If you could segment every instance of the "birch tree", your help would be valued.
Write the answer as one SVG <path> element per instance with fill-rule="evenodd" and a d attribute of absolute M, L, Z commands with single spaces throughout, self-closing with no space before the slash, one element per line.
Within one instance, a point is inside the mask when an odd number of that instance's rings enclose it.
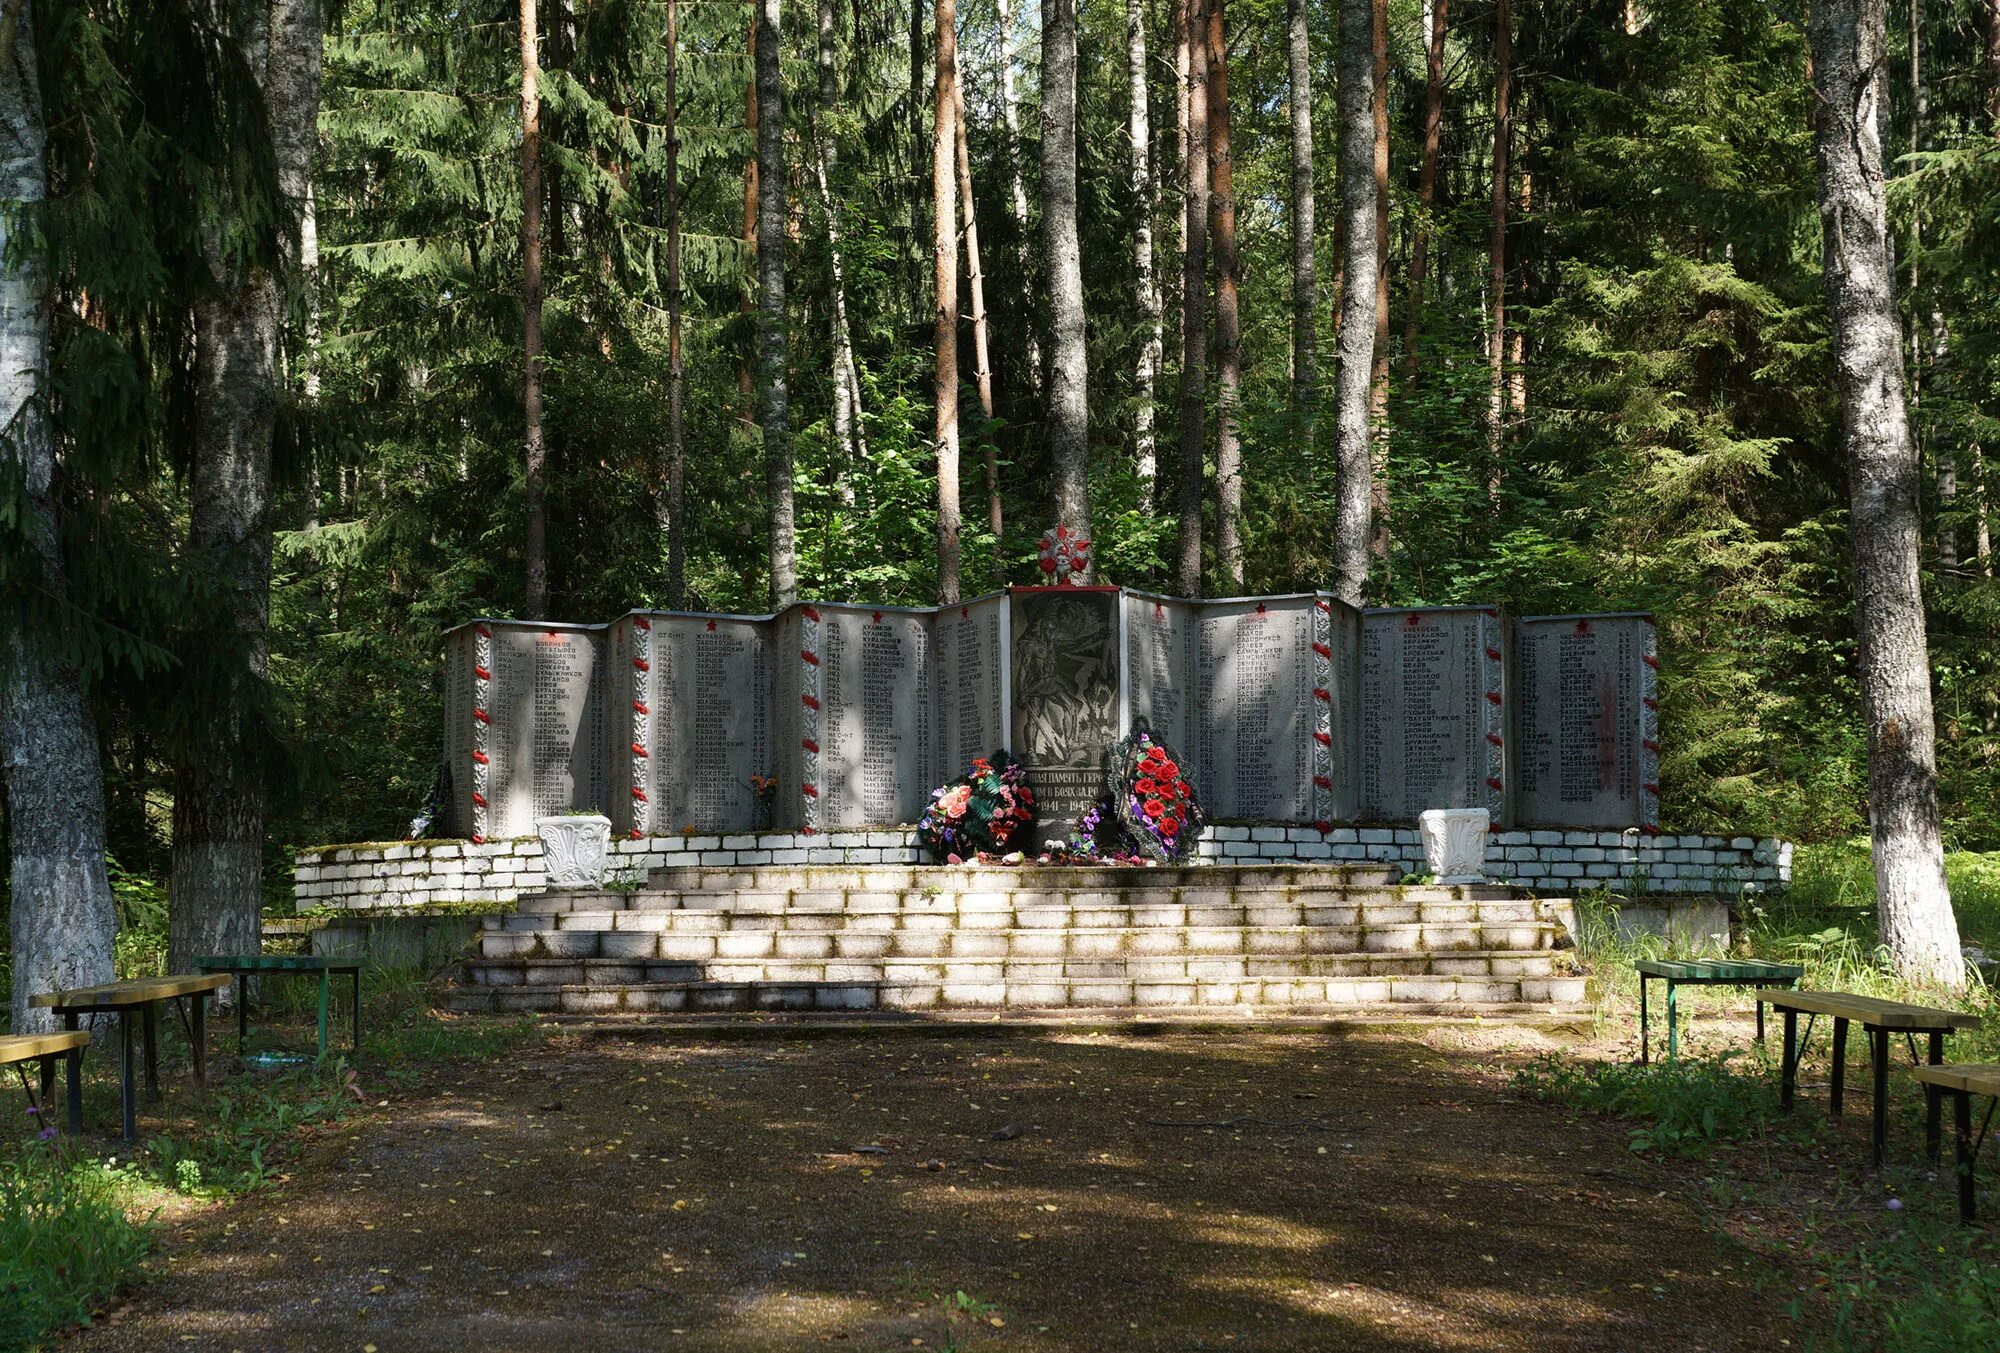
<path fill-rule="evenodd" d="M 1419 333 L 1425 286 L 1442 136 L 1445 46 L 1448 20 L 1448 0 L 1430 0 L 1426 66 L 1426 87 L 1418 188 L 1418 205 L 1412 243 L 1409 293 L 1403 338 L 1403 376 L 1413 383 L 1420 366 Z"/>
<path fill-rule="evenodd" d="M 522 225 L 523 397 L 524 438 L 523 489 L 525 506 L 524 563 L 525 579 L 523 613 L 529 619 L 547 618 L 548 602 L 545 484 L 546 450 L 543 425 L 543 313 L 542 231 L 543 187 L 537 0 L 519 0 Z"/>
<path fill-rule="evenodd" d="M 1832 345 L 1851 498 L 1850 530 L 1868 753 L 1868 800 L 1881 938 L 1900 977 L 1953 990 L 1964 987 L 1965 968 L 1943 863 L 1926 622 L 1920 580 L 1920 469 L 1906 414 L 1898 318 L 1889 252 L 1880 133 L 1885 53 L 1885 0 L 1818 0 L 1808 19 L 1817 118 L 1814 129 L 1825 280 L 1832 323 Z"/>
<path fill-rule="evenodd" d="M 665 144 L 664 188 L 665 254 L 669 352 L 667 453 L 663 528 L 667 544 L 667 604 L 675 610 L 686 606 L 685 465 L 684 414 L 685 376 L 683 356 L 681 264 L 680 254 L 681 208 L 679 173 L 678 92 L 679 0 L 665 0 L 665 49 L 663 133 Z"/>
<path fill-rule="evenodd" d="M 1338 106 L 1343 238 L 1341 304 L 1336 381 L 1336 477 L 1332 591 L 1348 604 L 1362 605 L 1367 580 L 1371 537 L 1371 482 L 1370 391 L 1378 291 L 1367 282 L 1375 276 L 1378 248 L 1374 166 L 1376 140 L 1372 106 L 1372 0 L 1340 0 L 1340 40 Z"/>
<path fill-rule="evenodd" d="M 786 323 L 787 182 L 784 159 L 784 113 L 781 62 L 781 0 L 758 0 L 754 70 L 757 113 L 757 261 L 759 281 L 757 344 L 759 401 L 765 464 L 769 546 L 769 591 L 772 608 L 781 609 L 796 601 L 798 585 L 789 394 L 789 347 Z"/>
<path fill-rule="evenodd" d="M 112 980 L 117 917 L 106 871 L 104 786 L 97 728 L 83 677 L 61 643 L 68 589 L 54 488 L 57 456 L 47 404 L 50 393 L 50 282 L 45 257 L 22 240 L 47 198 L 46 133 L 39 87 L 33 5 L 26 0 L 9 0 L 0 10 L 0 292 L 0 466 L 22 484 L 18 517 L 6 527 L 40 605 L 7 605 L 0 613 L 0 784 L 4 785 L 9 835 L 12 968 L 11 1029 L 18 1034 L 56 1028 L 53 1012 L 28 1005 L 32 994 Z"/>
<path fill-rule="evenodd" d="M 1287 22 L 1291 196 L 1290 232 L 1292 259 L 1292 411 L 1297 442 L 1305 448 L 1313 448 L 1318 386 L 1317 357 L 1317 304 L 1311 55 L 1307 0 L 1288 0 Z"/>
<path fill-rule="evenodd" d="M 995 417 L 995 409 L 990 354 L 990 339 L 976 206 L 973 188 L 964 91 L 964 61 L 960 55 L 953 82 L 953 113 L 960 214 L 974 342 L 975 382 L 983 416 L 990 423 Z M 997 448 L 989 436 L 984 447 L 989 532 L 997 542 L 1003 536 L 1004 520 Z"/>
<path fill-rule="evenodd" d="M 1020 142 L 1018 105 L 1013 76 L 1013 15 L 1010 0 L 995 0 L 999 37 L 998 70 L 1001 107 L 1010 184 L 1010 201 L 1015 228 L 1016 260 L 1023 284 L 1033 276 L 1030 252 L 1030 224 Z M 1022 358 L 1032 393 L 1039 401 L 1043 392 L 1043 361 L 1033 306 L 1029 306 Z"/>
<path fill-rule="evenodd" d="M 1217 565 L 1222 587 L 1229 594 L 1240 594 L 1243 585 L 1242 460 L 1239 423 L 1241 396 L 1241 329 L 1233 154 L 1231 149 L 1225 0 L 1210 0 L 1207 7 L 1209 168 L 1211 185 L 1210 209 L 1215 261 L 1215 310 L 1216 406 Z"/>
<path fill-rule="evenodd" d="M 1197 598 L 1202 592 L 1202 514 L 1204 498 L 1205 413 L 1207 345 L 1207 254 L 1209 213 L 1207 16 L 1204 0 L 1179 0 L 1177 7 L 1179 60 L 1187 72 L 1183 93 L 1186 109 L 1182 139 L 1184 206 L 1182 249 L 1182 348 L 1178 401 L 1180 451 L 1176 583 L 1180 595 Z"/>
<path fill-rule="evenodd" d="M 1163 312 L 1159 286 L 1154 270 L 1153 197 L 1146 25 L 1148 18 L 1145 0 L 1127 0 L 1126 14 L 1129 86 L 1128 133 L 1131 160 L 1130 185 L 1138 213 L 1132 241 L 1134 271 L 1142 331 L 1135 367 L 1134 466 L 1140 487 L 1140 511 L 1150 514 L 1154 504 L 1157 470 L 1155 399 L 1163 349 Z"/>
<path fill-rule="evenodd" d="M 1050 316 L 1050 356 L 1047 386 L 1047 427 L 1054 477 L 1055 522 L 1089 539 L 1091 532 L 1088 486 L 1088 397 L 1081 253 L 1079 244 L 1076 147 L 1077 27 L 1075 0 L 1042 0 L 1042 135 L 1043 229 Z"/>

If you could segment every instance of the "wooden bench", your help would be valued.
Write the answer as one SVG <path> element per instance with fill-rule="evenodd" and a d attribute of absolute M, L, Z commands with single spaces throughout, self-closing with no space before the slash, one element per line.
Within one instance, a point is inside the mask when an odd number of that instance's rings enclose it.
<path fill-rule="evenodd" d="M 39 1115 L 46 1117 L 50 1111 L 56 1065 L 59 1060 L 65 1064 L 68 1129 L 74 1133 L 81 1129 L 81 1094 L 80 1065 L 83 1049 L 90 1043 L 90 1035 L 82 1030 L 59 1033 L 0 1036 L 0 1067 L 13 1066 L 28 1090 L 24 1066 L 31 1062 L 39 1063 L 39 1099 L 29 1090 L 30 1107 Z"/>
<path fill-rule="evenodd" d="M 227 975 L 186 975 L 138 979 L 33 995 L 31 1005 L 55 1009 L 62 1015 L 66 1028 L 75 1032 L 81 1015 L 101 1013 L 120 1014 L 120 1060 L 123 1139 L 136 1140 L 135 1045 L 132 1013 L 138 1012 L 143 1031 L 145 1080 L 149 1097 L 158 1096 L 157 1008 L 162 1004 L 187 1000 L 191 1006 L 190 1037 L 194 1051 L 193 1068 L 197 1081 L 205 1081 L 206 1002 L 211 994 L 229 983 Z"/>
<path fill-rule="evenodd" d="M 1797 1031 L 1798 1015 L 1827 1016 L 1834 1022 L 1829 1112 L 1838 1116 L 1843 1110 L 1846 1040 L 1849 1023 L 1860 1023 L 1869 1036 L 1872 1064 L 1873 1098 L 1872 1146 L 1874 1163 L 1879 1169 L 1885 1154 L 1887 1123 L 1887 1074 L 1889 1037 L 1892 1032 L 1927 1035 L 1927 1061 L 1932 1067 L 1943 1062 L 1943 1039 L 1955 1029 L 1979 1027 L 1979 1017 L 1959 1011 L 1916 1005 L 1848 993 L 1760 989 L 1756 998 L 1784 1012 L 1781 1109 L 1788 1113 L 1793 1105 L 1801 1049 Z M 1934 1158 L 1939 1150 L 1939 1123 L 1934 1100 L 1926 1124 L 1926 1148 Z"/>
<path fill-rule="evenodd" d="M 1648 988 L 1652 979 L 1665 981 L 1668 1030 L 1667 1053 L 1669 1060 L 1677 1059 L 1677 987 L 1683 985 L 1731 985 L 1761 988 L 1768 986 L 1795 987 L 1805 971 L 1802 965 L 1727 959 L 1701 959 L 1693 960 L 1640 960 L 1634 964 L 1640 980 L 1641 1065 L 1650 1063 Z M 1764 1007 L 1756 1004 L 1756 1039 L 1761 1044 L 1765 1037 Z"/>
<path fill-rule="evenodd" d="M 1971 1126 L 1971 1101 L 1974 1094 L 1994 1098 L 2000 1105 L 2000 1064 L 1946 1064 L 1916 1068 L 1915 1078 L 1925 1085 L 1928 1111 L 1933 1122 L 1937 1119 L 1940 1098 L 1948 1093 L 1953 1099 L 1960 1220 L 1969 1224 L 1975 1217 L 1974 1161 L 1993 1118 L 1994 1106 L 1990 1106 L 1977 1139 L 1973 1137 Z M 1932 1159 L 1937 1160 L 1934 1147 Z"/>

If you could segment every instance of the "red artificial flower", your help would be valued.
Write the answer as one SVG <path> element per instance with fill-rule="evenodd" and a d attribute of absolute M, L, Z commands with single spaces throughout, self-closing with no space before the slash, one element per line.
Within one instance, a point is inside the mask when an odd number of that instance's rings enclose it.
<path fill-rule="evenodd" d="M 1140 795 L 1150 797 L 1159 792 L 1159 787 L 1152 778 L 1142 778 L 1137 781 L 1135 788 Z"/>
<path fill-rule="evenodd" d="M 1165 754 L 1162 749 L 1156 746 L 1152 746 L 1147 749 L 1143 759 L 1150 763 L 1157 763 L 1165 760 Z"/>
<path fill-rule="evenodd" d="M 1178 768 L 1176 764 L 1163 758 L 1155 773 L 1171 777 L 1178 774 Z"/>
<path fill-rule="evenodd" d="M 1170 838 L 1177 835 L 1181 827 L 1179 819 L 1171 815 L 1167 815 L 1160 818 L 1157 825 L 1162 835 Z"/>
<path fill-rule="evenodd" d="M 1142 809 L 1146 816 L 1157 819 L 1165 813 L 1165 806 L 1158 798 L 1146 799 Z"/>

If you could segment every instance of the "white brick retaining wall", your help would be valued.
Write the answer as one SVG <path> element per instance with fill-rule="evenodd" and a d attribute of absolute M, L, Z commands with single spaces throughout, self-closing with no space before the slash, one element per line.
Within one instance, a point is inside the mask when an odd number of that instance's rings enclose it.
<path fill-rule="evenodd" d="M 1546 893 L 1565 893 L 1605 886 L 1624 891 L 1738 894 L 1781 886 L 1791 880 L 1792 844 L 1771 838 L 1648 835 L 1632 831 L 1505 831 L 1491 834 L 1485 860 L 1488 876 Z M 342 845 L 297 852 L 294 895 L 300 908 L 388 908 L 471 902 L 509 903 L 546 888 L 542 843 L 531 838 L 483 843 L 439 841 Z M 650 870 L 670 865 L 735 866 L 920 862 L 913 827 L 800 835 L 788 833 L 657 837 L 612 842 L 614 882 L 640 883 Z M 1219 825 L 1208 828 L 1198 847 L 1200 861 L 1222 863 L 1357 861 L 1396 865 L 1413 874 L 1426 868 L 1416 828 L 1338 828 L 1326 833 L 1305 827 Z"/>

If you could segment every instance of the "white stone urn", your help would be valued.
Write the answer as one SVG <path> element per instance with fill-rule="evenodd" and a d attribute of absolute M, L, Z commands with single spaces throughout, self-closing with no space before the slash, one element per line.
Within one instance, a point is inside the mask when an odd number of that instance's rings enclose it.
<path fill-rule="evenodd" d="M 1485 808 L 1427 809 L 1418 818 L 1430 874 L 1442 885 L 1485 883 L 1484 860 L 1490 824 L 1490 812 Z"/>
<path fill-rule="evenodd" d="M 608 818 L 594 813 L 538 818 L 536 826 L 544 847 L 547 882 L 551 888 L 594 888 L 602 886 L 607 869 L 611 825 Z"/>

